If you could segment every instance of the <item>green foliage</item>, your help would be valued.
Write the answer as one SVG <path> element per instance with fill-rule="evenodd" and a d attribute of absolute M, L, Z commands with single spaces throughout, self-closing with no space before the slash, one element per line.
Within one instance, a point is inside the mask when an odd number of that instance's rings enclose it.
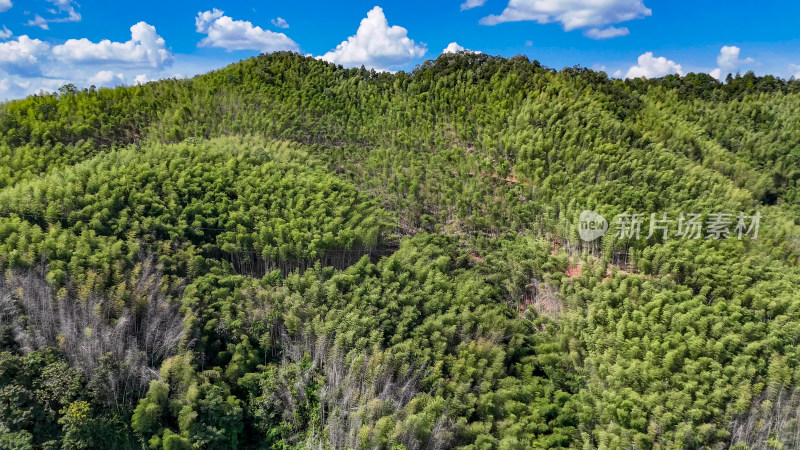
<path fill-rule="evenodd" d="M 377 246 L 382 231 L 386 229 L 386 220 L 365 196 L 346 183 L 326 174 L 300 150 L 284 144 L 267 145 L 257 139 L 229 139 L 210 142 L 182 144 L 167 147 L 131 148 L 107 154 L 36 181 L 20 184 L 0 194 L 0 209 L 11 215 L 0 219 L 0 252 L 10 257 L 0 259 L 0 269 L 27 268 L 44 257 L 50 262 L 50 280 L 63 286 L 65 270 L 76 277 L 73 282 L 100 291 L 114 287 L 133 268 L 139 251 L 157 252 L 160 265 L 169 275 L 194 275 L 205 266 L 204 256 L 228 260 L 239 270 L 249 273 L 264 273 L 278 268 L 285 272 L 321 261 L 327 264 L 341 264 Z"/>
<path fill-rule="evenodd" d="M 800 381 L 799 353 L 800 219 L 800 82 L 745 74 L 721 83 L 704 74 L 621 81 L 587 69 L 550 70 L 521 56 L 509 59 L 475 54 L 443 55 L 406 74 L 344 68 L 286 52 L 255 57 L 202 76 L 113 89 L 85 90 L 66 85 L 58 94 L 29 97 L 0 107 L 0 348 L 0 447 L 148 448 L 658 448 L 787 447 L 796 444 L 796 387 Z M 611 233 L 591 244 L 577 238 L 577 216 L 589 208 L 611 220 L 618 213 L 758 212 L 764 217 L 758 240 L 619 239 Z"/>
<path fill-rule="evenodd" d="M 23 443 L 38 446 L 50 445 L 60 439 L 62 431 L 58 423 L 61 410 L 80 398 L 83 391 L 84 380 L 81 374 L 67 365 L 59 352 L 51 349 L 44 352 L 33 352 L 23 356 L 5 352 L 0 353 L 0 426 L 9 446 L 23 448 Z"/>

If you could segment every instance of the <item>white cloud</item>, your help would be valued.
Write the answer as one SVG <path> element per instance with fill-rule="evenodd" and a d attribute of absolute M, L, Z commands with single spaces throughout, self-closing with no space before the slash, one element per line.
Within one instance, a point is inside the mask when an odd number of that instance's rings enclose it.
<path fill-rule="evenodd" d="M 124 81 L 124 77 L 122 73 L 115 73 L 109 70 L 103 70 L 96 73 L 96 74 L 89 78 L 90 82 L 96 85 L 101 85 L 105 86 L 116 85 L 122 84 Z"/>
<path fill-rule="evenodd" d="M 40 63 L 47 58 L 50 50 L 49 44 L 37 39 L 31 39 L 27 35 L 23 35 L 14 40 L 0 43 L 0 69 L 10 74 L 28 75 L 30 76 L 40 74 Z"/>
<path fill-rule="evenodd" d="M 75 0 L 46 0 L 51 3 L 52 3 L 57 7 L 59 12 L 66 13 L 67 17 L 52 20 L 55 22 L 76 22 L 81 20 L 81 15 L 75 11 L 73 4 Z M 55 13 L 52 9 L 50 13 Z"/>
<path fill-rule="evenodd" d="M 275 26 L 279 28 L 285 28 L 283 29 L 289 28 L 289 26 L 286 20 L 280 17 L 271 20 L 271 23 Z"/>
<path fill-rule="evenodd" d="M 444 54 L 451 53 L 455 53 L 466 50 L 463 46 L 461 46 L 455 42 L 451 42 L 442 52 Z"/>
<path fill-rule="evenodd" d="M 789 69 L 793 74 L 789 77 L 793 77 L 797 80 L 800 80 L 800 65 L 796 64 L 789 64 Z"/>
<path fill-rule="evenodd" d="M 741 48 L 734 46 L 723 46 L 717 59 L 719 67 L 726 70 L 730 70 L 738 68 L 741 64 L 752 63 L 754 59 L 750 58 L 747 58 L 743 60 L 739 58 Z"/>
<path fill-rule="evenodd" d="M 566 32 L 577 29 L 588 29 L 585 33 L 588 37 L 599 39 L 627 35 L 629 31 L 625 28 L 605 27 L 615 24 L 636 19 L 640 19 L 652 15 L 652 11 L 644 5 L 643 0 L 509 0 L 508 5 L 500 15 L 490 15 L 481 19 L 480 23 L 486 25 L 494 25 L 505 22 L 528 21 L 534 21 L 541 24 L 560 23 Z"/>
<path fill-rule="evenodd" d="M 212 47 L 223 48 L 228 51 L 239 50 L 255 50 L 266 53 L 285 50 L 292 51 L 298 51 L 299 47 L 294 41 L 284 34 L 265 30 L 258 26 L 253 26 L 252 22 L 246 21 L 234 20 L 230 17 L 224 15 L 223 11 L 215 9 L 199 13 L 196 19 L 196 31 L 207 35 L 198 45 L 202 47 Z"/>
<path fill-rule="evenodd" d="M 664 57 L 654 57 L 653 52 L 647 52 L 638 57 L 638 65 L 630 67 L 624 78 L 639 78 L 637 77 L 653 78 L 662 77 L 666 75 L 673 74 L 683 75 L 681 65 Z"/>
<path fill-rule="evenodd" d="M 41 92 L 55 92 L 57 88 L 71 81 L 68 80 L 55 78 L 37 78 L 31 79 L 21 78 L 14 76 L 3 78 L 0 82 L 0 98 L 6 99 L 23 97 L 23 96 Z"/>
<path fill-rule="evenodd" d="M 0 39 L 7 39 L 12 38 L 13 34 L 4 24 L 1 30 L 0 28 Z"/>
<path fill-rule="evenodd" d="M 172 64 L 173 54 L 166 48 L 164 40 L 156 33 L 155 28 L 145 23 L 141 22 L 131 27 L 131 40 L 124 42 L 113 42 L 105 40 L 96 43 L 85 39 L 71 39 L 60 45 L 54 45 L 24 35 L 8 41 L 0 41 L 0 80 L 4 80 L 0 92 L 0 98 L 16 98 L 39 92 L 53 92 L 65 83 L 73 83 L 79 86 L 97 85 L 102 86 L 122 85 L 126 80 L 145 69 L 151 77 L 163 77 L 163 70 Z"/>
<path fill-rule="evenodd" d="M 164 39 L 157 34 L 155 27 L 144 22 L 139 22 L 131 27 L 131 40 L 124 42 L 113 42 L 107 39 L 96 43 L 92 42 L 85 38 L 68 40 L 64 44 L 53 47 L 53 56 L 60 61 L 70 63 L 111 63 L 143 67 L 147 66 L 159 69 L 171 64 L 173 57 L 171 51 L 166 48 Z"/>
<path fill-rule="evenodd" d="M 525 46 L 530 47 L 532 47 L 534 44 L 532 40 L 528 40 L 525 42 Z"/>
<path fill-rule="evenodd" d="M 35 26 L 40 28 L 44 30 L 49 30 L 48 21 L 42 17 L 38 14 L 36 14 L 34 19 L 30 19 L 26 24 L 28 26 Z"/>
<path fill-rule="evenodd" d="M 152 80 L 146 75 L 148 74 L 138 74 L 134 79 L 133 84 L 136 85 L 142 85 L 147 83 Z"/>
<path fill-rule="evenodd" d="M 461 4 L 460 8 L 462 11 L 478 7 L 483 6 L 487 0 L 466 0 Z"/>
<path fill-rule="evenodd" d="M 710 72 L 711 76 L 718 80 L 723 76 L 727 76 L 728 73 L 738 72 L 741 65 L 754 63 L 752 58 L 739 59 L 741 48 L 734 46 L 723 46 L 717 58 L 718 67 Z"/>
<path fill-rule="evenodd" d="M 206 34 L 213 23 L 218 19 L 224 15 L 224 12 L 215 8 L 212 11 L 199 12 L 195 20 L 197 32 Z"/>
<path fill-rule="evenodd" d="M 334 49 L 321 56 L 320 59 L 350 67 L 364 66 L 383 70 L 408 63 L 414 59 L 424 56 L 427 50 L 424 46 L 418 45 L 408 37 L 406 28 L 395 25 L 390 27 L 381 7 L 375 6 L 361 22 L 356 34 L 341 43 Z"/>
<path fill-rule="evenodd" d="M 13 5 L 11 1 L 12 0 L 0 0 L 0 12 L 4 12 L 10 9 Z"/>
<path fill-rule="evenodd" d="M 481 51 L 474 51 L 467 49 L 460 45 L 455 42 L 451 42 L 441 53 L 444 54 L 456 53 L 465 51 L 465 52 L 477 54 L 481 54 Z"/>
<path fill-rule="evenodd" d="M 584 35 L 592 39 L 600 40 L 601 39 L 606 39 L 623 36 L 626 36 L 630 34 L 628 27 L 622 27 L 618 28 L 613 26 L 608 27 L 603 29 L 596 28 L 592 28 L 585 31 Z"/>
<path fill-rule="evenodd" d="M 10 77 L 7 77 L 0 79 L 0 98 L 11 98 L 17 93 L 21 91 L 27 91 L 30 87 L 30 82 L 21 82 L 14 79 Z"/>
<path fill-rule="evenodd" d="M 58 10 L 52 9 L 48 10 L 49 13 L 53 15 L 64 14 L 60 17 L 55 17 L 47 19 L 35 13 L 34 19 L 29 20 L 26 24 L 28 26 L 35 26 L 45 30 L 49 29 L 49 23 L 79 22 L 81 19 L 81 15 L 75 9 L 74 0 L 46 0 L 58 7 Z"/>
<path fill-rule="evenodd" d="M 231 59 L 204 56 L 164 54 L 158 51 L 167 48 L 152 28 L 145 24 L 134 28 L 132 35 L 133 44 L 104 41 L 96 43 L 83 39 L 74 40 L 69 46 L 55 46 L 27 36 L 15 36 L 10 40 L 0 42 L 0 100 L 19 98 L 42 91 L 53 92 L 66 83 L 73 83 L 82 89 L 92 84 L 96 86 L 143 83 L 160 79 L 195 75 L 227 65 Z M 54 52 L 57 47 L 60 53 Z"/>

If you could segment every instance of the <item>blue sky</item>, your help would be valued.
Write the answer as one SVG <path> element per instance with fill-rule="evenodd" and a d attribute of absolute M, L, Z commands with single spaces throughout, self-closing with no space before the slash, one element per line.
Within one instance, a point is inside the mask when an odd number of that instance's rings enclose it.
<path fill-rule="evenodd" d="M 672 73 L 704 72 L 723 77 L 730 72 L 753 70 L 759 74 L 773 74 L 786 78 L 800 75 L 800 2 L 723 2 L 643 0 L 482 0 L 305 2 L 297 1 L 143 1 L 128 3 L 94 0 L 0 0 L 0 99 L 16 98 L 71 82 L 81 87 L 131 84 L 175 76 L 187 78 L 263 52 L 293 50 L 348 66 L 365 66 L 383 70 L 409 70 L 426 59 L 438 57 L 445 49 L 464 49 L 505 56 L 524 54 L 554 68 L 577 65 L 603 70 L 616 77 L 648 76 L 654 77 Z"/>

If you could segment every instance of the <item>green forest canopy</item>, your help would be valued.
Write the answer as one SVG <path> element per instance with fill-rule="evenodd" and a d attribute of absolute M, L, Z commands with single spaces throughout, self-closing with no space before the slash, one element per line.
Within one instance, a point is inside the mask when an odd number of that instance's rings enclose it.
<path fill-rule="evenodd" d="M 64 87 L 60 92 L 4 103 L 0 108 L 0 420 L 0 448 L 504 448 L 791 448 L 799 446 L 800 318 L 800 82 L 745 74 L 720 83 L 704 74 L 621 81 L 584 68 L 549 69 L 524 57 L 504 58 L 468 53 L 441 56 L 408 73 L 385 73 L 340 67 L 287 52 L 252 58 L 200 77 L 109 89 Z M 758 239 L 664 239 L 659 235 L 626 240 L 611 233 L 590 244 L 578 239 L 578 215 L 589 208 L 611 220 L 618 214 L 742 213 L 762 216 Z"/>

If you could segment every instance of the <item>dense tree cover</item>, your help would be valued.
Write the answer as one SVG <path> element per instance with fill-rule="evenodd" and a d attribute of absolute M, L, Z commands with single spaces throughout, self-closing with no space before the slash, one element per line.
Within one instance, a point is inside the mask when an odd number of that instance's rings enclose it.
<path fill-rule="evenodd" d="M 84 399 L 92 394 L 87 395 L 86 380 L 79 371 L 70 367 L 59 350 L 50 348 L 43 351 L 34 351 L 23 356 L 3 351 L 0 356 L 0 404 L 2 419 L 0 423 L 0 448 L 136 448 L 136 442 L 129 426 L 114 414 L 95 416 L 90 403 Z"/>
<path fill-rule="evenodd" d="M 286 52 L 255 57 L 202 76 L 99 91 L 66 86 L 56 94 L 31 97 L 0 106 L 0 351 L 0 447 L 314 448 L 760 448 L 797 446 L 800 314 L 800 190 L 800 83 L 747 73 L 719 82 L 704 74 L 621 81 L 584 68 L 548 69 L 521 56 L 509 59 L 466 53 L 442 56 L 406 74 L 343 68 Z M 614 218 L 621 213 L 700 214 L 704 223 L 716 212 L 762 217 L 758 239 L 732 237 L 694 240 L 648 233 L 646 221 L 639 239 L 614 235 Z M 586 208 L 604 215 L 612 226 L 603 238 L 588 244 L 578 238 L 578 216 Z"/>
<path fill-rule="evenodd" d="M 351 255 L 377 249 L 380 232 L 388 227 L 383 213 L 373 207 L 373 202 L 347 183 L 328 175 L 301 150 L 280 143 L 267 146 L 259 139 L 228 139 L 168 146 L 133 147 L 104 154 L 37 180 L 20 183 L 0 194 L 0 241 L 3 248 L 0 264 L 1 269 L 22 269 L 34 266 L 44 259 L 48 262 L 48 276 L 58 288 L 67 284 L 66 273 L 75 275 L 75 284 L 85 284 L 88 272 L 94 275 L 89 291 L 111 289 L 132 268 L 141 252 L 157 253 L 159 266 L 169 275 L 184 276 L 202 271 L 208 257 L 228 260 L 249 274 L 278 269 L 287 272 L 319 259 L 327 264 L 359 260 Z"/>
<path fill-rule="evenodd" d="M 503 301 L 507 291 L 503 284 L 471 266 L 471 257 L 452 240 L 439 236 L 421 236 L 403 243 L 397 252 L 374 265 L 366 257 L 343 272 L 319 266 L 280 281 L 277 273 L 260 280 L 219 271 L 199 278 L 187 287 L 183 302 L 193 308 L 190 333 L 197 338 L 193 359 L 178 356 L 162 366 L 162 381 L 155 381 L 133 415 L 133 425 L 153 446 L 174 438 L 209 446 L 227 446 L 247 443 L 281 447 L 322 445 L 376 447 L 435 445 L 543 447 L 568 446 L 576 424 L 569 394 L 541 375 L 542 368 L 534 350 L 538 344 L 537 321 L 520 320 Z M 541 242 L 528 252 L 529 277 L 540 266 L 564 266 L 564 256 L 552 256 Z M 214 415 L 203 411 L 212 392 L 220 403 Z M 230 427 L 219 423 L 230 419 Z"/>
<path fill-rule="evenodd" d="M 790 386 L 800 375 L 795 338 L 800 335 L 800 310 L 797 303 L 796 287 L 800 281 L 798 271 L 787 271 L 773 264 L 755 260 L 738 261 L 720 252 L 707 251 L 689 266 L 683 283 L 676 283 L 675 269 L 651 264 L 665 254 L 681 250 L 672 246 L 654 251 L 638 264 L 646 269 L 640 274 L 603 280 L 607 270 L 604 265 L 586 264 L 582 276 L 589 279 L 568 286 L 566 290 L 586 308 L 566 321 L 581 341 L 573 344 L 572 351 L 586 351 L 583 364 L 591 370 L 589 387 L 580 393 L 584 425 L 598 445 L 613 447 L 649 447 L 660 444 L 694 447 L 730 441 L 727 420 L 747 409 L 765 386 Z"/>

